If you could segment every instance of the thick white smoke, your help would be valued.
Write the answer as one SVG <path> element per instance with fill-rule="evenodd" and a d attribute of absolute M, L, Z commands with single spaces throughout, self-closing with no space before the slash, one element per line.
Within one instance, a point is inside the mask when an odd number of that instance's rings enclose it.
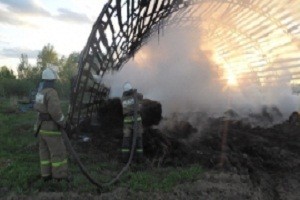
<path fill-rule="evenodd" d="M 161 101 L 163 109 L 163 114 L 167 115 L 174 112 L 191 112 L 204 111 L 212 114 L 220 114 L 231 108 L 242 114 L 246 114 L 250 112 L 258 112 L 262 105 L 276 105 L 286 116 L 298 109 L 298 97 L 291 94 L 290 86 L 278 84 L 276 87 L 262 88 L 255 84 L 251 85 L 244 85 L 241 87 L 229 87 L 225 84 L 219 81 L 217 66 L 209 58 L 209 52 L 204 52 L 199 49 L 201 33 L 174 29 L 170 29 L 158 37 L 152 37 L 148 44 L 141 49 L 136 56 L 119 71 L 105 77 L 104 83 L 111 87 L 111 96 L 122 96 L 122 85 L 128 80 L 139 92 L 144 93 L 144 98 Z"/>

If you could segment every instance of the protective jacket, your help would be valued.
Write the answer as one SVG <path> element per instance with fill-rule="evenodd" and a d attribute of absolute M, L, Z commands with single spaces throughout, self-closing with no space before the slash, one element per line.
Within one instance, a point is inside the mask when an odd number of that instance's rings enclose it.
<path fill-rule="evenodd" d="M 59 99 L 56 90 L 50 87 L 40 90 L 36 96 L 36 100 L 34 108 L 39 112 L 36 126 L 40 126 L 39 135 L 39 151 L 40 157 L 41 171 L 42 177 L 47 177 L 51 176 L 58 179 L 67 178 L 67 155 L 65 146 L 62 139 L 61 133 L 59 130 L 60 126 L 64 123 L 64 116 L 62 112 Z"/>
<path fill-rule="evenodd" d="M 135 103 L 139 104 L 138 105 L 138 107 L 137 114 L 138 112 L 138 117 L 137 121 L 141 121 L 140 110 L 141 106 L 141 102 L 143 98 L 143 95 L 139 93 L 135 94 L 137 95 L 137 102 L 135 102 L 134 95 L 134 90 L 130 90 L 123 93 L 121 101 L 122 101 L 123 111 L 124 119 L 124 123 L 133 123 L 134 121 L 133 117 L 134 115 L 134 111 Z"/>
<path fill-rule="evenodd" d="M 34 106 L 34 107 L 39 113 L 38 121 L 37 124 L 40 124 L 42 121 L 41 130 L 42 130 L 49 131 L 58 131 L 59 129 L 59 125 L 63 124 L 64 122 L 64 116 L 61 109 L 60 102 L 58 95 L 55 89 L 51 88 L 45 88 L 37 94 L 36 98 L 36 102 Z M 42 131 L 41 132 L 43 135 Z"/>

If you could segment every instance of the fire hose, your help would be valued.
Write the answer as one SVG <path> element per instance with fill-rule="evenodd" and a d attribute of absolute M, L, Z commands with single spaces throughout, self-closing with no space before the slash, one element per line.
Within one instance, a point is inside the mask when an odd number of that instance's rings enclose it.
<path fill-rule="evenodd" d="M 62 137 L 64 140 L 68 150 L 69 150 L 74 159 L 83 175 L 88 179 L 88 181 L 100 189 L 107 187 L 116 183 L 120 178 L 128 169 L 132 161 L 136 144 L 137 136 L 137 132 L 138 126 L 137 122 L 138 112 L 137 114 L 138 107 L 136 90 L 134 90 L 134 118 L 133 131 L 133 135 L 131 149 L 129 158 L 126 164 L 120 171 L 115 178 L 114 178 L 110 181 L 105 183 L 101 183 L 95 180 L 88 172 L 86 168 L 81 161 L 78 155 L 74 149 L 70 141 L 65 129 L 61 128 Z"/>

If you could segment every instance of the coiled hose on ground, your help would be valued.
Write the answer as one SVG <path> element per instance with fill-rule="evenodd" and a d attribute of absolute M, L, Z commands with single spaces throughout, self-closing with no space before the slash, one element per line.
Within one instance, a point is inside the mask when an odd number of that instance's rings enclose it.
<path fill-rule="evenodd" d="M 134 90 L 134 103 L 135 101 L 134 108 L 134 122 L 133 133 L 131 150 L 129 158 L 125 166 L 120 171 L 115 178 L 114 178 L 110 181 L 105 183 L 101 183 L 95 180 L 88 172 L 86 168 L 81 161 L 78 155 L 74 149 L 69 139 L 68 135 L 64 129 L 61 129 L 62 136 L 64 140 L 68 150 L 69 150 L 71 154 L 74 158 L 79 168 L 82 173 L 88 180 L 91 183 L 100 189 L 110 186 L 116 183 L 120 178 L 128 169 L 132 161 L 136 144 L 137 136 L 137 130 L 138 126 L 137 121 L 138 114 L 137 110 L 138 110 L 137 96 L 137 92 L 138 91 Z"/>

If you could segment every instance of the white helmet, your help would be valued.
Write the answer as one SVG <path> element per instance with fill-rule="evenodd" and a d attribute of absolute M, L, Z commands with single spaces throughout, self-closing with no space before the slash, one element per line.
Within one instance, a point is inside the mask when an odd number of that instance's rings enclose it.
<path fill-rule="evenodd" d="M 45 80 L 54 80 L 58 79 L 58 75 L 57 74 L 54 70 L 50 68 L 46 68 L 42 73 L 42 79 Z"/>
<path fill-rule="evenodd" d="M 128 91 L 132 89 L 133 89 L 131 84 L 128 82 L 126 82 L 123 86 L 123 88 L 124 92 Z"/>

